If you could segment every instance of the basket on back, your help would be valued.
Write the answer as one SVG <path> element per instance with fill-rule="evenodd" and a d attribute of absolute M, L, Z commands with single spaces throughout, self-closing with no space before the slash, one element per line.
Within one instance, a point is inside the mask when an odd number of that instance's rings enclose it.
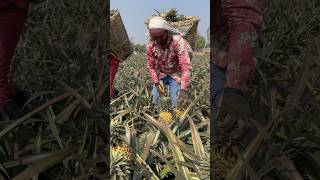
<path fill-rule="evenodd" d="M 120 61 L 123 61 L 130 56 L 133 52 L 133 50 L 126 30 L 119 12 L 118 10 L 111 10 L 110 13 L 110 37 L 111 53 L 117 57 Z"/>
<path fill-rule="evenodd" d="M 198 24 L 200 20 L 198 17 L 194 16 L 184 16 L 184 19 L 179 21 L 171 22 L 167 20 L 169 24 L 171 24 L 174 28 L 178 29 L 181 33 L 185 34 L 184 37 L 187 40 L 193 50 L 195 47 L 196 40 L 197 34 L 197 30 Z M 159 16 L 161 16 L 165 18 L 166 13 L 159 13 Z M 146 25 L 148 25 L 148 21 L 146 22 Z"/>
<path fill-rule="evenodd" d="M 197 35 L 197 30 L 198 24 L 200 19 L 197 17 L 193 16 L 189 16 L 185 18 L 187 19 L 186 20 L 175 22 L 171 22 L 169 23 L 180 31 L 180 32 L 185 33 L 185 35 L 184 37 L 189 43 L 193 50 L 195 48 L 195 44 Z"/>

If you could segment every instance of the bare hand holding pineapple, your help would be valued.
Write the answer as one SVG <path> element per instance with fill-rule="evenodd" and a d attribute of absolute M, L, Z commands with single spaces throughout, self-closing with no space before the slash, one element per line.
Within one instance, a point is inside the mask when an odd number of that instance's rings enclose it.
<path fill-rule="evenodd" d="M 155 84 L 155 85 L 157 89 L 157 90 L 159 93 L 161 97 L 166 96 L 165 89 L 163 84 L 161 81 Z"/>

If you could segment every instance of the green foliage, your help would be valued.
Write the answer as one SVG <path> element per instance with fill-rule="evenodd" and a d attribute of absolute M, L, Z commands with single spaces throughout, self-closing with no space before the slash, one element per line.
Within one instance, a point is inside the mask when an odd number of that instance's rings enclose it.
<path fill-rule="evenodd" d="M 144 44 L 137 44 L 139 43 L 136 44 L 132 42 L 132 46 L 135 53 L 136 51 L 138 54 L 142 54 L 146 52 L 146 45 Z"/>
<path fill-rule="evenodd" d="M 196 50 L 200 50 L 206 47 L 206 42 L 204 37 L 199 34 L 197 34 L 196 43 L 195 48 Z"/>
<path fill-rule="evenodd" d="M 152 15 L 155 16 L 160 16 L 164 17 L 165 20 L 169 22 L 177 22 L 185 20 L 187 18 L 184 15 L 180 14 L 178 14 L 178 11 L 174 8 L 172 8 L 166 11 L 158 12 L 160 11 L 154 10 L 158 13 Z"/>
<path fill-rule="evenodd" d="M 76 179 L 84 179 L 96 176 L 107 180 L 108 162 L 108 150 L 106 141 L 109 137 L 107 134 L 109 130 L 106 119 L 107 107 L 103 107 L 103 98 L 106 94 L 106 74 L 107 53 L 105 48 L 107 38 L 106 34 L 107 24 L 106 13 L 108 13 L 106 1 L 99 2 L 90 0 L 89 1 L 70 0 L 66 1 L 43 1 L 43 3 L 30 5 L 27 21 L 13 60 L 12 69 L 13 82 L 21 89 L 27 91 L 30 96 L 24 107 L 27 113 L 17 119 L 8 119 L 1 110 L 0 137 L 0 179 Z M 6 173 L 8 177 L 2 178 Z"/>
<path fill-rule="evenodd" d="M 224 147 L 228 147 L 228 144 L 243 144 L 242 158 L 250 158 L 248 160 L 238 159 L 232 171 L 228 174 L 230 179 L 245 175 L 253 177 L 257 175 L 261 177 L 266 176 L 272 177 L 277 176 L 277 179 L 294 179 L 300 179 L 301 175 L 307 179 L 319 179 L 320 175 L 318 170 L 320 166 L 320 160 L 319 156 L 320 148 L 320 127 L 318 115 L 319 110 L 320 74 L 319 54 L 320 50 L 319 38 L 320 36 L 320 23 L 319 19 L 320 13 L 320 5 L 318 0 L 263 0 L 259 2 L 262 7 L 264 21 L 264 25 L 261 30 L 260 39 L 260 48 L 257 49 L 256 56 L 258 64 L 256 72 L 253 77 L 249 80 L 246 89 L 246 93 L 250 95 L 252 103 L 253 116 L 247 123 L 258 132 L 254 134 L 245 133 L 246 138 L 240 138 L 240 140 L 231 142 L 225 142 Z M 281 160 L 276 161 L 279 166 L 268 164 L 280 157 L 274 154 L 262 153 L 268 150 L 263 144 L 266 136 L 270 136 L 273 142 L 280 146 Z M 260 162 L 262 167 L 255 172 L 245 171 L 246 164 L 251 158 Z M 259 124 L 264 128 L 270 126 L 267 134 L 263 134 L 263 130 L 253 124 Z M 282 171 L 285 169 L 292 169 L 292 171 Z M 262 173 L 263 169 L 269 169 L 269 170 Z M 250 167 L 256 167 L 252 163 Z M 294 173 L 295 168 L 298 173 Z"/>
<path fill-rule="evenodd" d="M 127 179 L 135 177 L 137 179 L 159 179 L 166 176 L 170 172 L 174 174 L 177 179 L 209 179 L 209 150 L 210 146 L 209 141 L 209 123 L 210 111 L 208 93 L 209 95 L 209 62 L 207 58 L 199 58 L 193 62 L 192 76 L 190 88 L 190 93 L 197 97 L 187 110 L 185 110 L 183 115 L 179 118 L 174 114 L 173 121 L 167 122 L 160 117 L 160 113 L 154 112 L 151 93 L 152 83 L 150 80 L 146 62 L 144 55 L 138 54 L 133 56 L 122 64 L 115 83 L 115 87 L 120 91 L 120 97 L 111 101 L 111 139 L 115 142 L 121 143 L 121 139 L 128 143 L 131 149 L 132 159 L 126 161 L 122 166 L 123 171 L 119 172 L 119 166 L 116 159 L 111 162 L 111 171 L 115 172 L 112 176 Z M 130 174 L 126 173 L 126 169 L 130 169 Z M 175 144 L 177 140 L 182 143 Z M 127 132 L 121 132 L 124 128 Z"/>

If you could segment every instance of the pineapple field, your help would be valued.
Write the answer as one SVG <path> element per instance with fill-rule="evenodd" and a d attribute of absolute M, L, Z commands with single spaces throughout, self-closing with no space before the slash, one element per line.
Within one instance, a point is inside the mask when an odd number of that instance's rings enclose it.
<path fill-rule="evenodd" d="M 250 179 L 248 180 L 264 179 L 313 180 L 320 179 L 320 149 L 319 118 L 318 114 L 319 110 L 320 50 L 320 2 L 316 0 L 260 0 L 260 5 L 263 13 L 264 23 L 259 35 L 259 48 L 256 53 L 258 63 L 256 73 L 249 81 L 245 92 L 251 106 L 252 114 L 245 118 L 235 118 L 220 111 L 216 124 L 217 135 L 215 143 L 212 148 L 211 161 L 214 168 L 214 176 L 219 180 Z"/>
<path fill-rule="evenodd" d="M 136 179 L 171 179 L 184 180 L 210 179 L 210 174 L 218 180 L 256 179 L 313 180 L 320 180 L 320 123 L 318 114 L 320 110 L 320 0 L 259 0 L 265 21 L 260 33 L 260 45 L 256 55 L 258 62 L 257 70 L 249 81 L 245 92 L 252 110 L 252 116 L 240 119 L 220 112 L 214 127 L 210 126 L 209 57 L 195 56 L 192 61 L 191 84 L 189 88 L 191 102 L 186 107 L 168 108 L 168 97 L 163 98 L 160 110 L 155 110 L 152 105 L 151 84 L 144 54 L 134 54 L 121 65 L 115 81 L 115 87 L 119 92 L 119 96 L 108 103 L 108 74 L 107 69 L 108 45 L 108 20 L 109 8 L 106 1 L 71 0 L 65 1 L 41 1 L 31 4 L 26 24 L 12 62 L 10 80 L 14 88 L 21 95 L 17 98 L 26 111 L 23 116 L 17 119 L 11 119 L 1 110 L 0 133 L 0 179 L 26 180 L 24 179 L 43 180 L 70 179 L 74 180 L 91 179 L 111 179 L 117 180 Z M 216 131 L 214 142 L 210 137 L 210 131 Z M 171 21 L 177 21 L 186 17 L 180 16 Z"/>
<path fill-rule="evenodd" d="M 105 1 L 69 0 L 67 1 L 40 1 L 30 4 L 27 20 L 12 62 L 11 71 L 11 83 L 19 96 L 17 101 L 25 111 L 24 115 L 16 119 L 10 119 L 4 112 L 0 112 L 1 117 L 0 124 L 0 179 L 11 179 L 20 180 L 35 179 L 43 180 L 66 179 L 108 179 L 109 154 L 108 148 L 108 124 L 105 120 L 107 116 L 107 75 L 106 71 L 107 57 L 107 38 L 108 20 L 107 16 L 109 7 Z"/>
<path fill-rule="evenodd" d="M 160 110 L 156 111 L 152 105 L 152 98 L 151 93 L 152 85 L 149 75 L 146 62 L 146 56 L 143 54 L 135 54 L 123 63 L 121 65 L 115 81 L 115 87 L 119 92 L 119 96 L 111 101 L 110 105 L 111 111 L 111 174 L 113 179 L 170 179 L 174 177 L 177 179 L 210 179 L 210 127 L 209 76 L 209 57 L 199 57 L 195 56 L 192 60 L 192 78 L 189 90 L 193 97 L 192 102 L 186 107 L 179 107 L 175 109 L 168 109 L 169 97 L 163 97 Z"/>

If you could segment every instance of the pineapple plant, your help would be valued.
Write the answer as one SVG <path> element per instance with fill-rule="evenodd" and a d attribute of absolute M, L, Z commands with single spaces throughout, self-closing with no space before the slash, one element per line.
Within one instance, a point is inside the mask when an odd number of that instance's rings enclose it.
<path fill-rule="evenodd" d="M 159 120 L 161 119 L 165 121 L 167 124 L 171 124 L 173 121 L 173 117 L 171 107 L 170 97 L 168 96 L 169 94 L 169 87 L 164 86 L 162 82 L 160 83 L 163 88 L 164 96 L 161 96 L 160 106 L 159 111 L 160 109 L 159 116 Z"/>
<path fill-rule="evenodd" d="M 113 147 L 112 148 L 112 154 L 119 154 L 124 156 L 126 160 L 129 160 L 130 158 L 130 154 L 128 146 L 126 144 L 122 143 L 122 144 L 117 145 Z"/>
<path fill-rule="evenodd" d="M 211 154 L 211 163 L 215 164 L 214 165 L 215 177 L 216 180 L 223 180 L 231 169 L 232 169 L 237 159 L 236 155 L 233 153 L 226 153 L 228 152 L 221 148 L 215 148 L 211 149 L 212 153 Z"/>
<path fill-rule="evenodd" d="M 128 151 L 127 146 L 123 145 L 118 145 L 113 147 L 112 146 L 110 153 L 110 164 L 111 168 L 110 172 L 112 179 L 121 179 L 125 180 L 128 175 L 130 174 L 130 170 L 131 166 L 129 161 L 128 161 L 130 157 Z"/>
<path fill-rule="evenodd" d="M 115 146 L 121 145 L 120 140 L 124 138 L 131 150 L 129 161 L 125 160 L 125 153 L 122 153 L 123 162 L 125 163 L 132 175 L 127 177 L 142 177 L 139 179 L 162 179 L 166 177 L 173 176 L 177 179 L 209 179 L 210 171 L 208 125 L 204 122 L 209 122 L 209 101 L 206 97 L 209 91 L 209 84 L 204 79 L 209 80 L 209 66 L 206 58 L 201 58 L 193 63 L 192 81 L 190 89 L 198 96 L 196 103 L 190 107 L 188 112 L 180 106 L 172 108 L 169 95 L 169 88 L 164 88 L 165 96 L 161 97 L 160 103 L 155 114 L 152 102 L 151 90 L 152 84 L 149 78 L 147 69 L 140 67 L 146 67 L 145 60 L 143 55 L 133 55 L 134 60 L 124 62 L 116 78 L 115 86 L 121 89 L 125 83 L 126 89 L 121 90 L 122 97 L 111 101 L 111 117 L 113 126 L 111 126 L 112 131 L 111 138 L 115 141 Z M 185 121 L 179 124 L 179 120 L 185 113 Z M 120 171 L 115 171 L 122 175 Z M 177 140 L 180 144 L 176 144 Z M 129 75 L 134 73 L 134 76 Z M 115 166 L 120 166 L 114 163 Z"/>
<path fill-rule="evenodd" d="M 168 125 L 169 124 L 173 122 L 173 117 L 172 112 L 170 106 L 170 97 L 164 96 L 165 97 L 161 97 L 161 104 L 159 116 L 159 120 L 161 119 L 165 121 Z"/>
<path fill-rule="evenodd" d="M 185 109 L 179 106 L 173 107 L 171 106 L 170 97 L 166 95 L 170 94 L 169 93 L 170 88 L 165 88 L 166 96 L 161 97 L 161 104 L 160 108 L 159 119 L 161 118 L 163 120 L 168 124 L 172 123 L 174 120 L 178 120 L 184 115 L 185 111 Z"/>

